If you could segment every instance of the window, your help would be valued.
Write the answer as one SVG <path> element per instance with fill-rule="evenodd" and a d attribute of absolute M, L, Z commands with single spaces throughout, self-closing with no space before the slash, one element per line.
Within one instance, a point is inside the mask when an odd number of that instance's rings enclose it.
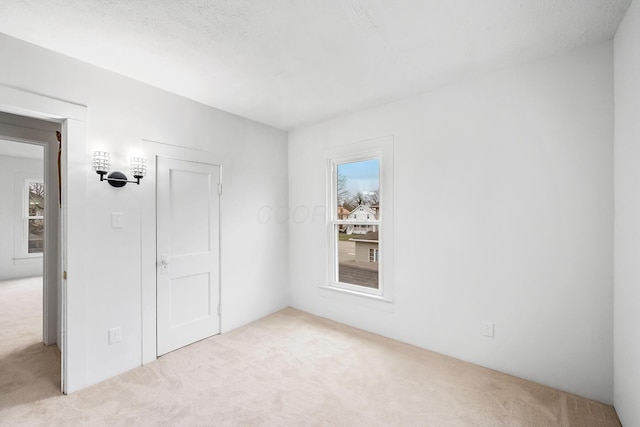
<path fill-rule="evenodd" d="M 24 232 L 26 245 L 25 252 L 30 255 L 42 254 L 44 249 L 44 183 L 40 180 L 27 180 L 25 183 L 25 188 L 23 193 L 24 197 Z"/>
<path fill-rule="evenodd" d="M 378 248 L 370 248 L 369 251 L 369 262 L 372 262 L 377 263 L 378 261 Z"/>
<path fill-rule="evenodd" d="M 359 291 L 379 293 L 380 283 L 377 255 L 379 244 L 378 234 L 381 226 L 380 209 L 382 205 L 380 198 L 380 160 L 377 155 L 354 161 L 335 161 L 333 165 L 335 180 L 335 199 L 333 203 L 332 228 L 336 257 L 333 273 L 334 282 L 340 286 L 353 287 Z M 371 261 L 370 250 L 376 250 L 376 259 Z"/>
<path fill-rule="evenodd" d="M 393 216 L 393 137 L 389 136 L 331 148 L 327 153 L 327 178 L 327 253 L 327 282 L 320 286 L 320 294 L 329 298 L 352 302 L 383 310 L 392 310 L 394 279 L 393 256 Z"/>

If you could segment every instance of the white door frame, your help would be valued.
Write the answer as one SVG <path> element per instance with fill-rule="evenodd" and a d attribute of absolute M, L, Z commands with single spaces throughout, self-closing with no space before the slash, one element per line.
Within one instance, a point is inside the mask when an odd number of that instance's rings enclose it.
<path fill-rule="evenodd" d="M 141 216 L 146 219 L 141 223 L 141 234 L 142 246 L 141 250 L 142 300 L 142 365 L 157 359 L 157 293 L 156 270 L 156 245 L 157 241 L 156 230 L 156 167 L 157 157 L 164 157 L 187 161 L 212 164 L 220 167 L 220 183 L 223 184 L 223 171 L 227 160 L 214 153 L 206 151 L 148 140 L 142 140 L 142 148 L 145 158 L 150 159 L 148 166 L 147 184 L 143 190 L 141 209 Z M 219 270 L 220 296 L 220 304 L 222 307 L 222 251 L 220 250 Z M 223 203 L 223 197 L 220 196 L 220 242 L 222 241 Z M 220 320 L 220 333 L 222 330 L 222 314 Z"/>
<path fill-rule="evenodd" d="M 87 362 L 86 357 L 87 339 L 85 327 L 86 323 L 86 288 L 81 285 L 87 281 L 82 263 L 82 255 L 84 251 L 86 220 L 85 204 L 87 192 L 87 183 L 88 159 L 86 133 L 87 107 L 0 85 L 0 111 L 22 116 L 58 122 L 62 124 L 62 147 L 61 168 L 62 184 L 61 235 L 62 269 L 63 273 L 62 284 L 61 337 L 61 388 L 64 393 L 70 393 L 87 385 Z"/>

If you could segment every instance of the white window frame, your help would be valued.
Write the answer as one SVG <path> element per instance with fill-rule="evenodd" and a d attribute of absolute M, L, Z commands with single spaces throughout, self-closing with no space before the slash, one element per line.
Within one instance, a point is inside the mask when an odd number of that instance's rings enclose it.
<path fill-rule="evenodd" d="M 393 201 L 393 137 L 390 136 L 353 144 L 337 147 L 329 151 L 327 162 L 327 238 L 328 246 L 327 281 L 321 288 L 322 295 L 330 297 L 339 294 L 348 299 L 355 298 L 361 302 L 363 297 L 368 300 L 373 300 L 373 304 L 381 303 L 386 304 L 393 302 L 394 275 L 393 270 L 393 218 L 394 214 Z M 375 225 L 379 233 L 378 252 L 378 288 L 374 289 L 363 286 L 338 282 L 338 246 L 337 231 L 341 225 Z M 377 219 L 361 220 L 338 219 L 337 174 L 337 166 L 341 164 L 368 160 L 379 159 L 379 199 L 380 211 Z"/>
<path fill-rule="evenodd" d="M 44 215 L 40 216 L 29 216 L 29 203 L 30 201 L 29 196 L 30 192 L 29 189 L 31 183 L 39 183 L 44 185 L 44 180 L 36 178 L 28 178 L 24 180 L 22 191 L 22 214 L 23 220 L 22 245 L 20 257 L 23 258 L 34 258 L 43 257 L 44 249 L 43 252 L 33 253 L 29 253 L 29 220 L 40 219 L 44 220 Z"/>
<path fill-rule="evenodd" d="M 349 283 L 339 282 L 338 253 L 339 255 L 338 244 L 339 227 L 351 225 L 355 228 L 374 226 L 380 231 L 383 226 L 383 214 L 378 215 L 377 219 L 338 219 L 337 174 L 338 165 L 361 162 L 373 160 L 377 160 L 379 165 L 379 186 L 382 187 L 382 153 L 378 151 L 371 151 L 373 152 L 362 153 L 336 158 L 330 159 L 331 167 L 331 188 L 332 198 L 330 218 L 330 230 L 332 241 L 331 285 L 332 286 L 354 292 L 379 296 L 383 296 L 383 277 L 379 268 L 378 273 L 378 288 L 373 288 Z M 380 195 L 379 205 L 384 207 L 384 200 L 381 190 Z M 379 239 L 379 248 L 382 248 L 382 239 Z"/>

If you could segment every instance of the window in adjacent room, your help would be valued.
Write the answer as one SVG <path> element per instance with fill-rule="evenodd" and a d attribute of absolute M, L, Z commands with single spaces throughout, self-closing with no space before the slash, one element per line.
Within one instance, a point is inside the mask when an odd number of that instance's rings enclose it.
<path fill-rule="evenodd" d="M 45 197 L 43 181 L 39 180 L 25 180 L 24 201 L 24 233 L 26 245 L 26 254 L 31 255 L 42 254 L 44 249 L 44 203 Z"/>

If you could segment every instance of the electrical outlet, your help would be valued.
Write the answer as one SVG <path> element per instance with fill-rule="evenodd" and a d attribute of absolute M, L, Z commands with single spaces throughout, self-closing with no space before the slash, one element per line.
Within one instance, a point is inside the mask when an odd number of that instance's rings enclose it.
<path fill-rule="evenodd" d="M 108 341 L 109 345 L 120 343 L 122 340 L 122 334 L 120 326 L 115 328 L 112 328 L 108 330 Z"/>
<path fill-rule="evenodd" d="M 482 335 L 488 337 L 493 338 L 494 336 L 494 323 L 489 321 L 483 321 L 482 328 Z"/>

